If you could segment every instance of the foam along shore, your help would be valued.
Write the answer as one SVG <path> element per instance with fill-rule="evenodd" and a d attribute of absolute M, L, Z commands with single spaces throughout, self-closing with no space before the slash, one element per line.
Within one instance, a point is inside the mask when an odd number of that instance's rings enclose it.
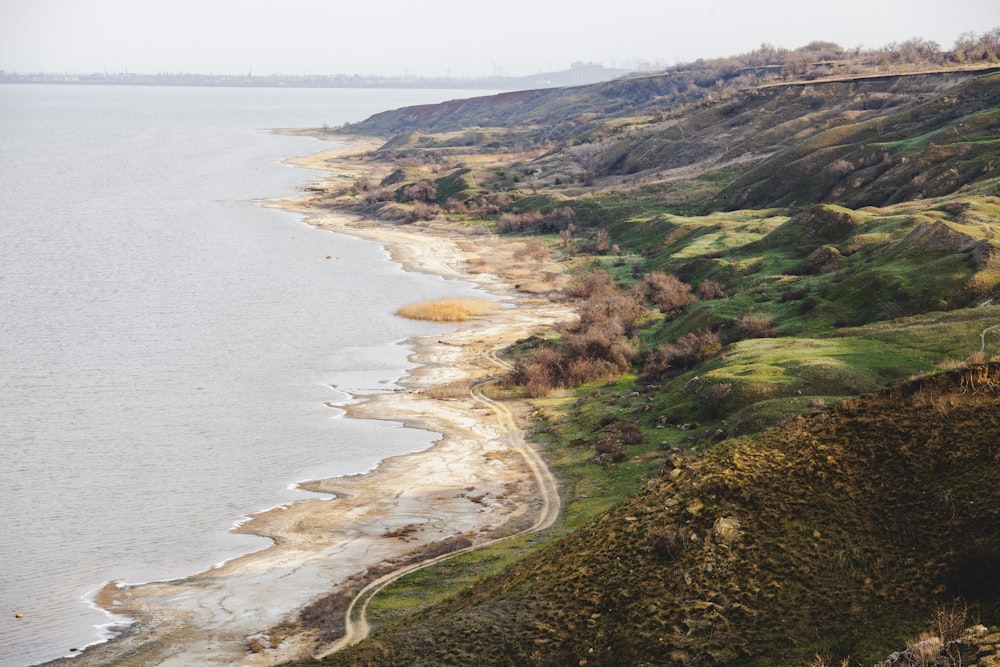
<path fill-rule="evenodd" d="M 363 157 L 373 143 L 349 139 L 347 145 L 292 162 L 330 172 L 304 195 L 266 203 L 302 213 L 313 226 L 381 242 L 405 268 L 475 282 L 512 306 L 465 322 L 445 335 L 411 341 L 415 366 L 399 383 L 404 390 L 371 396 L 343 407 L 351 417 L 397 421 L 442 435 L 429 450 L 384 460 L 370 473 L 304 483 L 302 488 L 327 495 L 258 513 L 234 530 L 271 538 L 274 545 L 184 579 L 130 586 L 110 582 L 98 593 L 96 602 L 111 613 L 135 619 L 120 637 L 91 647 L 78 656 L 48 664 L 99 665 L 140 656 L 143 665 L 268 665 L 321 653 L 326 648 L 313 631 L 296 627 L 297 612 L 316 600 L 339 590 L 356 590 L 366 580 L 441 547 L 442 543 L 475 544 L 536 525 L 540 514 L 558 512 L 558 496 L 550 475 L 539 475 L 539 457 L 510 426 L 509 410 L 481 400 L 469 388 L 478 380 L 498 372 L 495 350 L 572 318 L 569 308 L 523 290 L 555 289 L 564 278 L 558 266 L 535 258 L 526 262 L 516 259 L 519 243 L 441 221 L 399 226 L 358 219 L 341 212 L 335 204 L 339 193 L 361 174 L 377 174 L 386 167 Z"/>

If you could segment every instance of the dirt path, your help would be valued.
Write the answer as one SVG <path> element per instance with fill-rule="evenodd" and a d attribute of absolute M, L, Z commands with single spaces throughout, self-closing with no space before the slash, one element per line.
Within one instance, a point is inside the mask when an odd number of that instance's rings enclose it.
<path fill-rule="evenodd" d="M 496 383 L 495 378 L 476 383 L 469 392 L 475 400 L 491 409 L 502 433 L 512 450 L 518 452 L 531 470 L 542 499 L 541 508 L 535 521 L 530 527 L 508 536 L 491 540 L 403 567 L 388 573 L 370 583 L 353 598 L 345 614 L 345 635 L 337 642 L 315 657 L 322 658 L 364 640 L 370 633 L 370 626 L 367 620 L 367 610 L 373 598 L 391 584 L 412 573 L 440 563 L 460 555 L 483 549 L 514 538 L 548 529 L 558 520 L 561 507 L 561 501 L 557 482 L 547 465 L 536 450 L 525 442 L 523 431 L 517 427 L 513 414 L 507 406 L 487 397 L 484 392 L 486 386 Z M 498 357 L 503 346 L 498 346 L 490 349 L 484 356 L 500 370 L 511 370 L 511 365 Z M 358 608 L 357 619 L 354 613 Z"/>

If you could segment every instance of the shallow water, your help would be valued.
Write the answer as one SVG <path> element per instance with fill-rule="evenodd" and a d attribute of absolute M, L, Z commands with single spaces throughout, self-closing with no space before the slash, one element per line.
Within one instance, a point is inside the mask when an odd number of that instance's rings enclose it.
<path fill-rule="evenodd" d="M 267 543 L 262 539 L 230 534 L 228 529 L 248 513 L 306 497 L 293 482 L 367 470 L 383 457 L 429 447 L 435 435 L 394 424 L 346 419 L 325 403 L 345 399 L 343 392 L 389 391 L 408 364 L 404 338 L 441 331 L 440 326 L 401 320 L 391 314 L 402 304 L 435 296 L 475 294 L 470 285 L 404 271 L 376 244 L 312 229 L 294 215 L 254 205 L 252 199 L 288 195 L 317 174 L 282 164 L 280 160 L 328 147 L 313 139 L 275 135 L 268 128 L 337 125 L 391 107 L 468 96 L 460 91 L 305 90 L 18 86 L 0 86 L 0 390 L 0 535 L 1 665 L 24 665 L 51 659 L 100 639 L 99 627 L 112 619 L 85 602 L 105 580 L 136 582 L 185 576 Z"/>

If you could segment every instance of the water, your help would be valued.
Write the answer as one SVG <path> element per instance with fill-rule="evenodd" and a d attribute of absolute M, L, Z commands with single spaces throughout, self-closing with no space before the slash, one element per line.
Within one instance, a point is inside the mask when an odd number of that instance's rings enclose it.
<path fill-rule="evenodd" d="M 230 534 L 228 529 L 248 513 L 307 497 L 293 482 L 367 470 L 383 457 L 428 447 L 436 435 L 388 423 L 344 419 L 324 403 L 344 399 L 330 384 L 349 390 L 388 390 L 408 365 L 404 338 L 438 332 L 441 326 L 400 320 L 391 313 L 405 303 L 436 296 L 473 294 L 471 285 L 403 271 L 379 245 L 312 229 L 292 214 L 256 206 L 250 200 L 290 194 L 317 174 L 282 164 L 281 159 L 328 147 L 315 139 L 274 135 L 268 128 L 339 125 L 384 109 L 471 95 L 460 91 L 311 90 L 18 86 L 0 87 L 0 563 L 0 665 L 25 665 L 52 659 L 100 639 L 109 617 L 86 602 L 105 580 L 140 582 L 188 575 L 267 544 L 263 539 Z"/>

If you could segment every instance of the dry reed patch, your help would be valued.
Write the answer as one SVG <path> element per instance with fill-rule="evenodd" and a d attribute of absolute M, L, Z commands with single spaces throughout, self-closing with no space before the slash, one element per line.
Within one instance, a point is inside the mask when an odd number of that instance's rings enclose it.
<path fill-rule="evenodd" d="M 472 393 L 472 383 L 468 381 L 459 381 L 441 385 L 437 385 L 429 387 L 424 391 L 424 395 L 430 398 L 437 399 L 447 399 L 466 398 Z"/>
<path fill-rule="evenodd" d="M 396 311 L 397 315 L 410 319 L 433 321 L 465 321 L 473 317 L 487 315 L 498 311 L 501 307 L 499 303 L 483 299 L 468 298 L 466 299 L 442 299 L 417 303 L 405 306 Z"/>

